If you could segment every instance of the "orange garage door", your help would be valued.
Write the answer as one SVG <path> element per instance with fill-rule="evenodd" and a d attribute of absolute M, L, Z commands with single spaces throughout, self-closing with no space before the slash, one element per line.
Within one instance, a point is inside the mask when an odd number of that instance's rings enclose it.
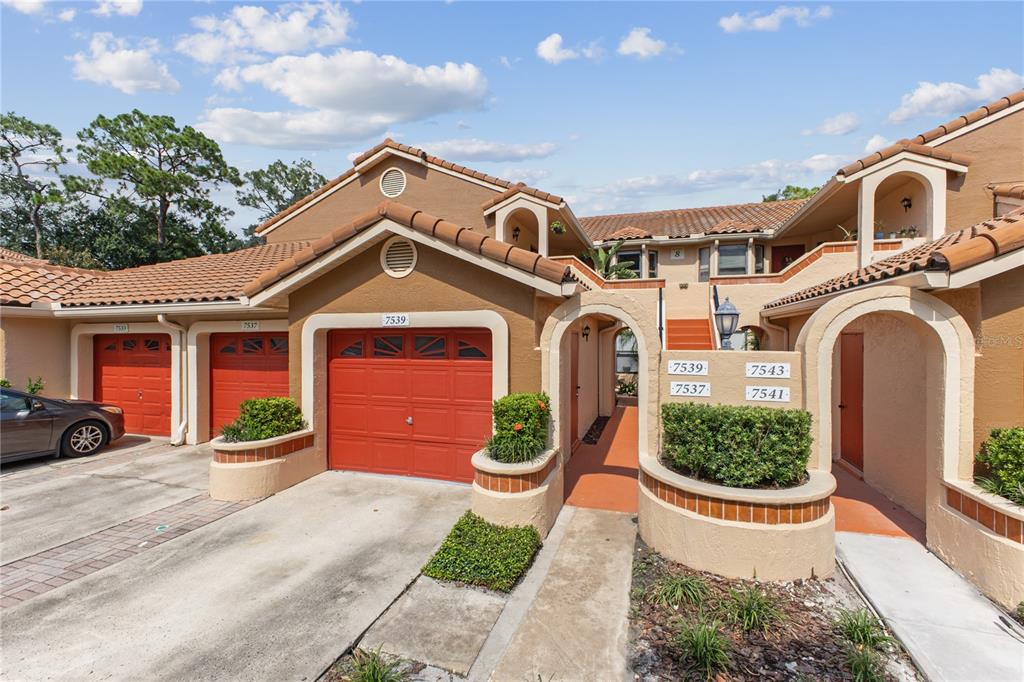
<path fill-rule="evenodd" d="M 113 334 L 94 336 L 94 400 L 119 405 L 124 411 L 125 428 L 128 433 L 169 436 L 171 429 L 171 351 L 170 336 L 163 334 Z"/>
<path fill-rule="evenodd" d="M 211 401 L 210 427 L 212 435 L 219 435 L 221 428 L 238 417 L 241 402 L 250 398 L 280 396 L 289 396 L 288 357 L 288 337 L 286 332 L 271 333 L 246 333 L 212 334 L 210 338 L 210 381 Z"/>
<path fill-rule="evenodd" d="M 377 330 L 335 331 L 329 335 L 329 461 L 331 468 L 415 476 L 468 482 L 473 478 L 471 455 L 483 445 L 491 432 L 491 353 L 490 332 L 473 329 L 421 329 L 410 331 Z"/>

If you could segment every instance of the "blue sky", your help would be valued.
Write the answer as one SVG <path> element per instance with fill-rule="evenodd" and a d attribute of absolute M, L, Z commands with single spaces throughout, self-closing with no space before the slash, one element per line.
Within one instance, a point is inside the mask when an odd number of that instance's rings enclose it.
<path fill-rule="evenodd" d="M 111 115 L 137 108 L 198 126 L 221 143 L 227 160 L 244 171 L 281 159 L 309 158 L 330 178 L 350 165 L 349 157 L 389 136 L 469 166 L 566 196 L 579 215 L 754 201 L 784 183 L 819 184 L 840 165 L 885 142 L 909 136 L 1024 85 L 1024 54 L 1020 43 L 1023 3 L 438 3 L 249 3 L 105 0 L 76 3 L 2 0 L 2 107 L 57 126 L 70 138 L 99 113 Z M 245 226 L 253 217 L 242 211 L 233 226 Z M 217 196 L 231 206 L 233 191 Z"/>

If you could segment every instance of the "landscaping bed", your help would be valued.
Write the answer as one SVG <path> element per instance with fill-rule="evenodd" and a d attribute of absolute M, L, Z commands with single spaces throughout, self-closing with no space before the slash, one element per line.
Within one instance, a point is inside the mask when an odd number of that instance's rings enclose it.
<path fill-rule="evenodd" d="M 845 615 L 850 622 L 846 632 L 869 633 L 864 639 L 884 637 L 854 590 L 840 574 L 834 579 L 767 583 L 725 578 L 695 571 L 661 557 L 638 538 L 634 560 L 630 608 L 630 663 L 638 681 L 715 679 L 724 682 L 747 680 L 885 680 L 916 681 L 922 679 L 896 643 L 885 639 L 861 647 L 851 643 L 838 622 Z M 850 655 L 860 658 L 863 668 L 872 668 L 877 676 L 854 677 Z"/>

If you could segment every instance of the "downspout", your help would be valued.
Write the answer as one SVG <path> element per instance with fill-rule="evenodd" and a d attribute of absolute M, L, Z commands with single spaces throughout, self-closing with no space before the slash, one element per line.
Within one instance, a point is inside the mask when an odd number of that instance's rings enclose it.
<path fill-rule="evenodd" d="M 166 314 L 157 314 L 157 321 L 160 325 L 177 332 L 179 336 L 179 355 L 181 355 L 181 365 L 179 369 L 179 379 L 181 386 L 179 401 L 179 407 L 182 420 L 172 434 L 171 444 L 177 446 L 183 444 L 188 426 L 188 374 L 187 361 L 188 353 L 181 354 L 181 350 L 187 348 L 187 331 L 185 327 L 177 323 L 172 322 L 167 319 Z"/>
<path fill-rule="evenodd" d="M 789 327 L 776 324 L 770 321 L 770 318 L 766 316 L 762 316 L 761 321 L 764 327 L 777 332 L 781 334 L 783 339 L 783 350 L 789 351 Z"/>

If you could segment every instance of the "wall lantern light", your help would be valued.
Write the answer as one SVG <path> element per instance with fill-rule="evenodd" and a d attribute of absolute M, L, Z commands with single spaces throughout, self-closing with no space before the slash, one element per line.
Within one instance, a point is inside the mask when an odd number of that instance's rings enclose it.
<path fill-rule="evenodd" d="M 582 330 L 582 336 L 584 340 L 584 341 L 588 341 L 591 330 L 590 326 L 589 325 L 585 325 Z"/>
<path fill-rule="evenodd" d="M 512 231 L 512 236 L 515 241 L 518 241 L 520 233 L 520 227 L 516 226 L 515 226 Z"/>
<path fill-rule="evenodd" d="M 732 349 L 731 341 L 731 337 L 735 332 L 738 324 L 739 316 L 738 310 L 730 301 L 728 297 L 719 305 L 714 314 L 717 329 L 722 342 L 722 349 Z"/>
<path fill-rule="evenodd" d="M 905 212 L 908 212 L 912 206 L 912 201 L 910 197 L 903 197 L 900 203 L 903 208 L 904 208 Z"/>

